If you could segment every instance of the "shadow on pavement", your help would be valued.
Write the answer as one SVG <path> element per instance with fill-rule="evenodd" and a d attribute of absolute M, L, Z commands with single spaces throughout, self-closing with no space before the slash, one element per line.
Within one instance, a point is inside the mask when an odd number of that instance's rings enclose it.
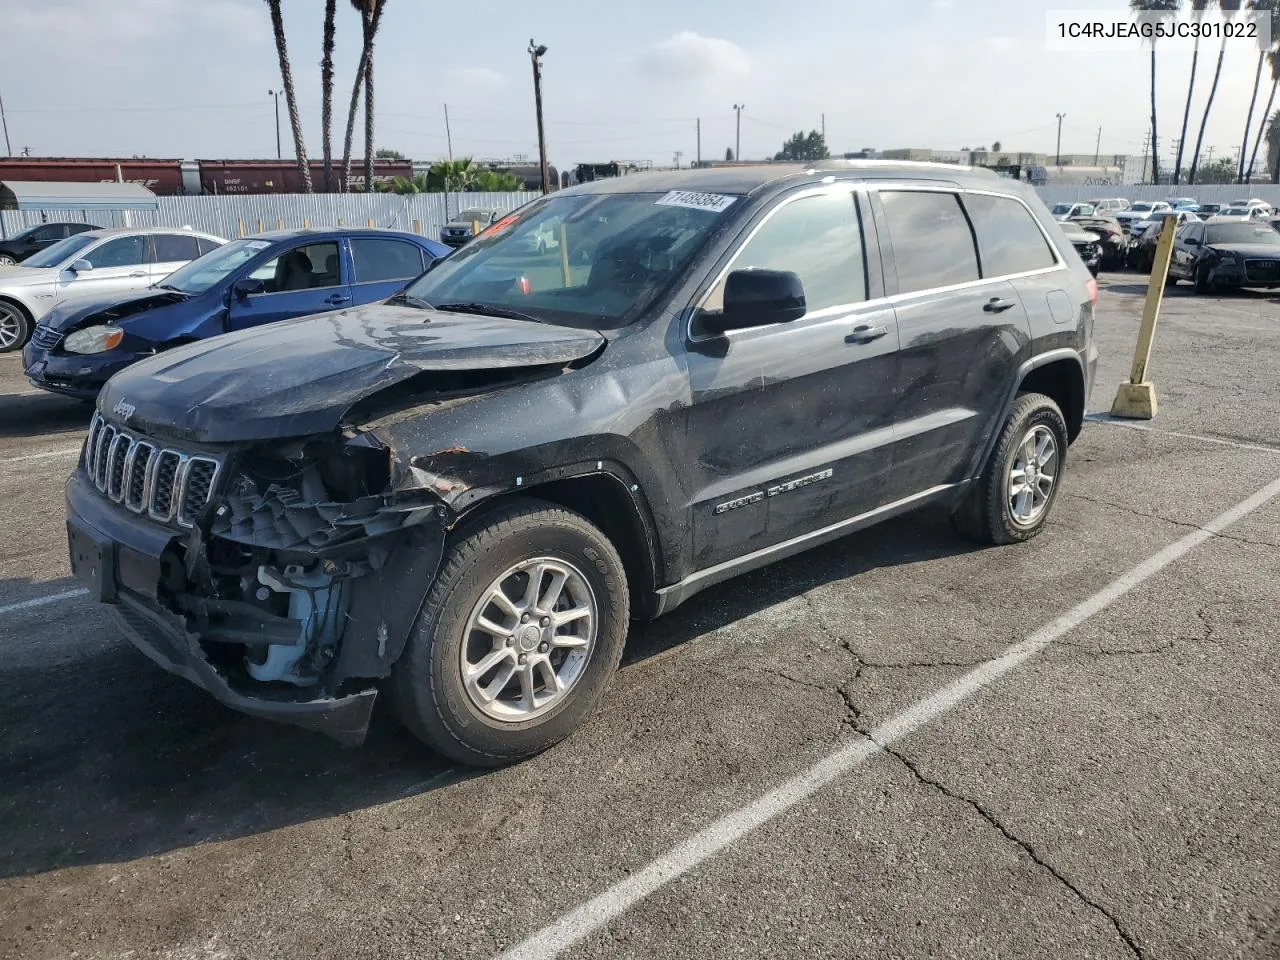
<path fill-rule="evenodd" d="M 75 601 L 9 614 L 0 625 L 7 652 L 0 664 L 0 864 L 0 877 L 29 875 L 65 867 L 131 860 L 197 844 L 241 837 L 422 794 L 475 774 L 453 768 L 402 729 L 381 701 L 364 747 L 343 750 L 321 735 L 237 715 L 181 679 L 166 674 L 118 636 L 108 612 L 94 603 Z M 634 625 L 625 664 L 636 663 L 821 584 L 847 578 L 870 569 L 924 561 L 971 549 L 953 535 L 945 516 L 932 511 L 892 522 L 708 590 L 658 622 Z M 30 595 L 17 581 L 2 581 L 0 588 Z"/>
<path fill-rule="evenodd" d="M 86 429 L 92 416 L 93 408 L 91 403 L 57 396 L 42 392 L 33 394 L 21 393 L 0 393 L 0 437 L 29 437 L 78 432 Z"/>

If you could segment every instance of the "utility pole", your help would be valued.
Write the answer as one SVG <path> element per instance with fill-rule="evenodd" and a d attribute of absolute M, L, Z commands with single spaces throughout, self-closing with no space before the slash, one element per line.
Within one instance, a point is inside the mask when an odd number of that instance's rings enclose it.
<path fill-rule="evenodd" d="M 275 104 L 275 121 L 277 149 L 277 158 L 282 160 L 281 135 L 280 128 L 279 97 L 282 91 L 274 90 L 269 90 L 268 95 L 273 97 Z"/>
<path fill-rule="evenodd" d="M 445 217 L 447 223 L 449 216 L 449 203 L 450 197 L 449 182 L 452 171 L 453 156 L 451 138 L 451 133 L 448 112 L 447 103 L 443 104 L 444 110 L 444 118 L 446 129 L 447 148 L 449 165 L 445 175 Z"/>
<path fill-rule="evenodd" d="M 740 136 L 741 124 L 741 112 L 746 106 L 742 104 L 734 104 L 733 107 L 736 113 L 736 132 L 735 151 L 734 160 L 740 162 L 741 160 Z"/>
<path fill-rule="evenodd" d="M 824 112 L 820 114 L 821 120 L 821 135 L 824 142 L 826 138 L 825 133 L 825 114 Z"/>
<path fill-rule="evenodd" d="M 0 96 L 0 123 L 3 127 L 5 142 L 6 157 L 11 155 L 11 149 L 7 127 L 2 96 Z"/>
<path fill-rule="evenodd" d="M 701 164 L 701 139 L 700 118 L 697 118 L 696 123 L 697 151 L 697 162 L 700 167 Z"/>
<path fill-rule="evenodd" d="M 1061 166 L 1061 138 L 1062 122 L 1066 115 L 1065 113 L 1057 113 L 1056 115 L 1058 127 L 1057 132 L 1056 166 Z"/>
<path fill-rule="evenodd" d="M 1145 184 L 1150 156 L 1151 133 L 1149 129 L 1144 135 L 1143 154 L 1143 166 L 1141 182 Z"/>
<path fill-rule="evenodd" d="M 1095 158 L 1094 165 L 1098 167 L 1100 158 L 1100 144 L 1102 129 L 1099 125 L 1095 149 Z"/>
<path fill-rule="evenodd" d="M 531 38 L 528 50 L 532 62 L 539 147 L 541 182 L 542 191 L 544 195 L 550 193 L 550 187 L 544 128 L 541 89 L 541 58 L 547 51 L 547 47 L 543 45 L 537 45 Z"/>
<path fill-rule="evenodd" d="M 680 164 L 681 159 L 683 156 L 683 152 L 678 150 L 674 152 L 674 158 L 675 166 L 677 170 L 681 169 Z"/>

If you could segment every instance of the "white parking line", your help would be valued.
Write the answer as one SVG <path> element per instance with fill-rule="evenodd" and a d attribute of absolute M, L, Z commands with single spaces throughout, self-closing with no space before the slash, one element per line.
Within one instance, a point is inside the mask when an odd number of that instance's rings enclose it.
<path fill-rule="evenodd" d="M 1089 422 L 1125 427 L 1131 429 L 1195 441 L 1233 447 L 1240 449 L 1276 454 L 1280 454 L 1280 447 L 1275 447 L 1238 441 L 1224 438 L 1159 429 L 1145 424 L 1113 417 L 1108 414 L 1088 414 L 1085 419 Z"/>
<path fill-rule="evenodd" d="M 748 805 L 724 816 L 654 861 L 501 954 L 499 960 L 536 960 L 555 957 L 673 880 L 703 863 L 746 835 L 815 794 L 820 789 L 847 774 L 885 746 L 931 722 L 1032 657 L 1200 545 L 1280 495 L 1279 478 L 1212 521 L 1159 551 L 1018 644 L 882 723 L 865 738 L 841 748 Z"/>
<path fill-rule="evenodd" d="M 80 453 L 83 443 L 70 447 L 38 453 L 0 459 L 0 464 L 13 463 L 68 456 Z"/>
<path fill-rule="evenodd" d="M 56 594 L 0 605 L 0 615 L 38 607 L 88 595 L 89 591 L 85 588 L 78 588 Z"/>

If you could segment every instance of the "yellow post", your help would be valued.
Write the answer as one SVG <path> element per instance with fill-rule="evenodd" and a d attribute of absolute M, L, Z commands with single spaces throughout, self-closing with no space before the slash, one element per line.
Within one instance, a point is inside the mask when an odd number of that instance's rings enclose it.
<path fill-rule="evenodd" d="M 337 220 L 337 226 L 340 227 L 344 226 L 344 222 L 343 218 L 339 217 Z"/>
<path fill-rule="evenodd" d="M 310 229 L 310 223 L 308 218 L 303 218 L 303 229 Z"/>
<path fill-rule="evenodd" d="M 245 226 L 243 218 L 239 218 L 239 235 L 242 239 L 245 235 Z"/>
<path fill-rule="evenodd" d="M 257 232 L 260 233 L 264 232 L 265 228 L 263 219 L 260 217 L 257 222 Z"/>
<path fill-rule="evenodd" d="M 418 218 L 413 221 L 413 232 L 420 235 L 422 233 L 421 222 Z"/>
<path fill-rule="evenodd" d="M 277 219 L 277 225 L 276 230 L 283 230 L 285 226 L 283 219 Z"/>
<path fill-rule="evenodd" d="M 566 223 L 562 220 L 559 226 L 559 238 L 560 258 L 562 271 L 563 283 L 565 288 L 571 287 L 571 280 L 567 246 Z"/>
<path fill-rule="evenodd" d="M 375 228 L 375 223 L 374 218 L 370 217 L 367 222 L 368 228 Z"/>
<path fill-rule="evenodd" d="M 1157 413 L 1157 397 L 1154 385 L 1146 380 L 1160 307 L 1162 303 L 1177 226 L 1177 217 L 1166 217 L 1155 252 L 1129 381 L 1120 385 L 1111 412 L 1114 417 L 1138 419 L 1152 419 Z"/>

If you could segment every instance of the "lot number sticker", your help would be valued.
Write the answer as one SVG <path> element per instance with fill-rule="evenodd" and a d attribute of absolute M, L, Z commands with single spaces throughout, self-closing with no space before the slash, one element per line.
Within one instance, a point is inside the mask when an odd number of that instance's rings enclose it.
<path fill-rule="evenodd" d="M 732 196 L 683 191 L 672 191 L 656 201 L 656 205 L 663 205 L 705 210 L 715 213 L 721 212 L 728 208 L 737 198 Z"/>

